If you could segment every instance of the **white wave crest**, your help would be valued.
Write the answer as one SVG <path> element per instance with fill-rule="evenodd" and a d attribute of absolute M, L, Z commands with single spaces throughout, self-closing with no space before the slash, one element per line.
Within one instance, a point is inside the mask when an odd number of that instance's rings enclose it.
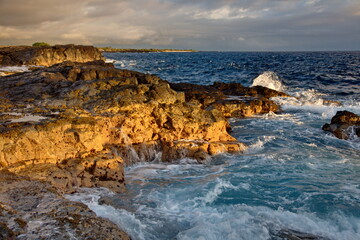
<path fill-rule="evenodd" d="M 263 136 L 254 143 L 250 145 L 248 149 L 247 148 L 246 153 L 254 153 L 259 151 L 263 149 L 265 144 L 272 141 L 277 138 L 274 136 Z"/>
<path fill-rule="evenodd" d="M 113 63 L 116 67 L 127 68 L 131 68 L 137 65 L 137 64 L 136 60 L 118 60 L 109 58 L 104 61 L 107 63 Z"/>
<path fill-rule="evenodd" d="M 204 203 L 206 204 L 210 204 L 214 202 L 223 192 L 226 189 L 237 189 L 237 187 L 236 187 L 229 182 L 221 179 L 217 179 L 218 182 L 217 183 L 214 187 L 214 188 L 209 191 L 204 197 L 198 198 L 200 200 Z"/>
<path fill-rule="evenodd" d="M 253 80 L 253 84 L 250 86 L 261 86 L 269 88 L 275 90 L 280 91 L 284 91 L 285 89 L 279 77 L 275 72 L 269 71 L 265 71 L 265 72 L 261 74 L 256 78 Z"/>

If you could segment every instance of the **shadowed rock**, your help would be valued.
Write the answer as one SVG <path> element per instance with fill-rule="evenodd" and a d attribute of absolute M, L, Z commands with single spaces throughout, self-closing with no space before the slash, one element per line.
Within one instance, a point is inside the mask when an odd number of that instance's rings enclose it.
<path fill-rule="evenodd" d="M 335 116 L 331 119 L 331 123 L 329 124 L 324 124 L 322 128 L 325 132 L 326 131 L 333 133 L 337 138 L 347 140 L 352 138 L 355 136 L 360 137 L 360 116 L 359 116 L 354 113 L 347 111 L 338 111 Z"/>
<path fill-rule="evenodd" d="M 272 240 L 328 240 L 330 239 L 326 238 L 319 236 L 307 233 L 294 230 L 290 229 L 280 229 L 282 230 L 272 232 Z"/>
<path fill-rule="evenodd" d="M 67 200 L 60 196 L 56 188 L 47 183 L 40 181 L 31 181 L 27 178 L 16 176 L 8 171 L 0 171 L 0 239 L 12 239 L 29 240 L 42 239 L 46 240 L 57 239 L 61 240 L 70 239 L 111 239 L 113 240 L 130 239 L 128 235 L 119 229 L 118 226 L 108 220 L 97 217 L 95 213 L 90 210 L 84 204 Z"/>
<path fill-rule="evenodd" d="M 239 83 L 221 83 L 217 82 L 212 85 L 201 85 L 182 83 L 170 83 L 171 87 L 176 90 L 185 92 L 186 101 L 196 104 L 200 104 L 202 108 L 212 109 L 216 109 L 224 114 L 225 117 L 249 117 L 255 114 L 259 114 L 279 111 L 279 106 L 273 101 L 269 99 L 272 97 L 288 97 L 288 95 L 282 92 L 259 86 L 251 87 L 245 87 Z"/>

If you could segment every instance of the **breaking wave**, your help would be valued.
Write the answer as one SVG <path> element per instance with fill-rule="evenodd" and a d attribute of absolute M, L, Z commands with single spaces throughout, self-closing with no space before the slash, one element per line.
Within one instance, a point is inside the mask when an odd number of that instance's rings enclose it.
<path fill-rule="evenodd" d="M 284 91 L 285 89 L 279 77 L 275 72 L 270 71 L 266 71 L 253 80 L 253 82 L 251 86 L 261 86 L 269 88 L 275 90 L 280 91 Z"/>

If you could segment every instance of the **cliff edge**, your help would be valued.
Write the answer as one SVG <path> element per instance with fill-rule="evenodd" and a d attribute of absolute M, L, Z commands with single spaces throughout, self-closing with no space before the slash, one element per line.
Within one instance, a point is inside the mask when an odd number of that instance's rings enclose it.
<path fill-rule="evenodd" d="M 87 46 L 75 45 L 69 44 L 71 45 L 40 46 L 39 47 L 23 46 L 14 46 L 4 47 L 0 48 L 0 65 L 7 66 L 31 65 L 38 66 L 49 66 L 66 61 L 81 62 L 85 62 L 97 60 L 104 60 L 104 59 L 100 51 L 96 48 L 92 46 Z"/>

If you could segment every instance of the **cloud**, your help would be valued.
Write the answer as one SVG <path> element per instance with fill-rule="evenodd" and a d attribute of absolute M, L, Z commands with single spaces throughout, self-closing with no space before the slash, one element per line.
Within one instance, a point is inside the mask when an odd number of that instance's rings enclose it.
<path fill-rule="evenodd" d="M 253 16 L 248 14 L 248 10 L 244 8 L 229 8 L 231 7 L 226 5 L 219 8 L 213 10 L 205 11 L 196 11 L 193 16 L 194 19 L 201 19 L 222 20 L 231 20 L 245 18 L 250 17 L 250 18 L 255 16 Z"/>
<path fill-rule="evenodd" d="M 360 20 L 360 7 L 357 0 L 244 0 L 89 0 L 0 0 L 0 44 L 30 44 L 36 41 L 46 41 L 53 44 L 64 43 L 91 44 L 112 45 L 138 47 L 154 47 L 195 48 L 205 50 L 304 50 L 316 48 L 333 50 L 346 48 L 359 49 L 360 38 L 357 24 Z"/>

